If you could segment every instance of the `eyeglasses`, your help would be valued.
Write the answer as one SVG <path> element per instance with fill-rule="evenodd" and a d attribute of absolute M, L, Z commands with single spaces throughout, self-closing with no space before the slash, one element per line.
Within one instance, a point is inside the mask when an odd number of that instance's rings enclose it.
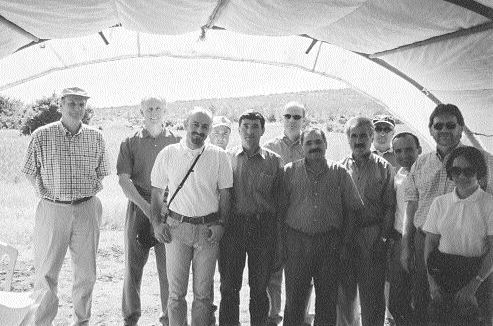
<path fill-rule="evenodd" d="M 444 127 L 449 130 L 454 130 L 456 128 L 457 124 L 453 122 L 448 122 L 444 124 L 444 123 L 439 122 L 435 124 L 434 123 L 433 128 L 436 130 L 442 130 Z"/>
<path fill-rule="evenodd" d="M 393 129 L 389 127 L 377 127 L 379 126 L 375 127 L 375 131 L 378 133 L 383 132 L 388 133 L 392 131 L 393 131 Z"/>
<path fill-rule="evenodd" d="M 284 116 L 284 118 L 288 120 L 292 118 L 291 117 L 295 120 L 299 120 L 303 117 L 300 115 L 295 115 L 287 114 L 282 115 Z"/>
<path fill-rule="evenodd" d="M 470 167 L 467 167 L 463 168 L 454 166 L 449 169 L 449 174 L 452 176 L 457 177 L 461 175 L 462 174 L 468 178 L 469 178 L 473 177 L 476 173 L 476 171 L 474 168 Z"/>

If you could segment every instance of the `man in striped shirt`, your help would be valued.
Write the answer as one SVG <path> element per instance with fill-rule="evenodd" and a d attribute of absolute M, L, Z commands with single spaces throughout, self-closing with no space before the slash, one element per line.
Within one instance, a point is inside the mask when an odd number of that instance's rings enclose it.
<path fill-rule="evenodd" d="M 34 262 L 36 273 L 34 290 L 45 289 L 46 293 L 35 316 L 35 325 L 50 325 L 56 316 L 58 306 L 57 287 L 59 274 L 67 249 L 70 248 L 74 276 L 73 280 L 72 297 L 74 312 L 74 325 L 87 325 L 91 312 L 91 297 L 96 278 L 96 256 L 99 240 L 99 228 L 101 223 L 102 209 L 100 200 L 94 195 L 102 189 L 102 180 L 109 172 L 105 143 L 100 132 L 82 123 L 88 97 L 84 90 L 76 87 L 62 90 L 61 107 L 61 120 L 39 128 L 33 133 L 22 170 L 32 184 L 40 198 L 36 211 L 34 235 Z"/>
<path fill-rule="evenodd" d="M 446 163 L 449 155 L 457 146 L 462 146 L 460 141 L 465 123 L 462 115 L 458 107 L 452 104 L 439 104 L 430 115 L 429 124 L 429 130 L 437 145 L 437 150 L 420 156 L 413 165 L 406 180 L 404 199 L 407 203 L 406 213 L 407 217 L 404 221 L 402 243 L 401 262 L 405 270 L 414 269 L 415 278 L 413 291 L 415 298 L 415 317 L 420 319 L 416 322 L 427 324 L 427 308 L 430 297 L 428 286 L 427 275 L 424 258 L 424 243 L 425 235 L 422 228 L 426 220 L 431 203 L 438 196 L 451 192 L 455 186 L 454 182 L 447 178 Z M 488 174 L 486 178 L 478 180 L 480 184 L 488 192 L 492 193 L 493 180 L 491 171 L 493 167 L 493 156 L 484 151 L 485 160 L 488 167 Z"/>

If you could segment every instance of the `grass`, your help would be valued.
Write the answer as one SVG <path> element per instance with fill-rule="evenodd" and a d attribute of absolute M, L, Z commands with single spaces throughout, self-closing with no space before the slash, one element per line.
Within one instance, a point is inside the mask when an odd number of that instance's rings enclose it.
<path fill-rule="evenodd" d="M 134 125 L 141 119 L 137 107 L 122 108 L 96 109 L 93 124 L 101 127 L 109 153 L 112 174 L 103 180 L 104 189 L 98 194 L 103 204 L 103 221 L 97 260 L 98 277 L 94 291 L 92 323 L 96 325 L 112 325 L 121 324 L 121 290 L 123 285 L 124 259 L 123 228 L 127 201 L 118 184 L 115 167 L 121 141 L 138 130 Z M 19 249 L 19 256 L 14 277 L 13 291 L 30 291 L 33 286 L 32 233 L 34 226 L 34 217 L 38 199 L 31 186 L 20 172 L 30 137 L 21 136 L 16 130 L 0 130 L 0 240 L 12 244 Z M 199 101 L 178 102 L 170 105 L 172 122 L 179 122 L 184 118 L 177 113 L 197 105 L 213 105 L 220 113 L 230 116 L 249 107 L 262 106 L 262 101 L 273 101 L 268 107 L 270 115 L 276 113 L 285 101 L 295 99 L 293 93 L 241 99 L 226 99 L 222 105 L 218 99 Z M 145 269 L 142 288 L 142 325 L 155 325 L 159 314 L 159 292 L 153 251 Z M 312 108 L 313 120 L 318 122 L 337 121 L 349 113 L 355 113 L 346 106 L 343 111 L 338 112 L 336 108 L 343 102 L 335 99 L 327 101 L 327 92 L 313 92 L 299 96 L 306 96 L 302 99 Z M 72 273 L 69 254 L 67 255 L 60 274 L 59 296 L 60 300 L 59 309 L 54 325 L 69 325 L 72 313 L 71 286 Z M 344 135 L 338 132 L 327 134 L 329 146 L 326 157 L 338 161 L 348 153 L 348 146 Z M 241 291 L 241 302 L 240 311 L 242 323 L 249 323 L 248 303 L 249 293 L 248 287 L 244 286 Z M 261 144 L 282 133 L 281 123 L 268 123 Z M 367 106 L 368 100 L 360 100 L 353 94 L 344 94 L 353 99 L 347 103 L 360 103 L 354 106 L 357 114 Z M 240 139 L 235 126 L 230 139 L 230 146 L 239 145 Z M 219 275 L 216 271 L 215 280 L 215 303 L 219 304 Z M 332 111 L 328 112 L 325 119 L 319 114 L 328 107 L 323 105 L 324 100 L 331 103 Z M 368 112 L 374 112 L 381 107 L 374 104 Z M 191 283 L 187 300 L 191 304 Z M 183 130 L 178 130 L 178 134 L 183 136 Z M 243 284 L 248 283 L 245 276 Z"/>

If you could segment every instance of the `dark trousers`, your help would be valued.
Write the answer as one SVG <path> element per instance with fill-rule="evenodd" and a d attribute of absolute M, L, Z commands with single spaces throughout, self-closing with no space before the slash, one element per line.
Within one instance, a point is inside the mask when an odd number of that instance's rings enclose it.
<path fill-rule="evenodd" d="M 286 282 L 286 301 L 284 326 L 298 326 L 304 323 L 306 304 L 306 297 L 310 294 L 312 278 L 313 278 L 316 298 L 315 305 L 315 316 L 314 325 L 336 325 L 336 309 L 338 290 L 338 278 L 340 261 L 339 257 L 341 240 L 338 231 L 334 230 L 316 235 L 310 235 L 288 228 L 286 243 L 287 251 L 287 258 L 285 270 Z"/>
<path fill-rule="evenodd" d="M 274 216 L 264 215 L 255 215 L 249 216 L 235 215 L 227 226 L 226 231 L 220 243 L 219 268 L 221 283 L 220 287 L 221 297 L 219 312 L 219 325 L 239 325 L 239 314 L 240 292 L 242 284 L 242 276 L 248 254 L 248 264 L 250 295 L 250 301 L 249 308 L 251 325 L 264 325 L 267 320 L 269 308 L 269 301 L 267 293 L 267 287 L 271 274 L 274 257 L 276 238 L 276 220 Z"/>
<path fill-rule="evenodd" d="M 150 249 L 142 247 L 136 240 L 138 226 L 136 224 L 137 219 L 136 214 L 144 214 L 134 203 L 129 202 L 127 209 L 127 213 L 125 225 L 125 269 L 122 302 L 122 311 L 125 325 L 136 325 L 142 313 L 141 309 L 140 292 L 144 267 L 148 259 Z M 164 244 L 158 243 L 154 248 L 155 252 L 160 291 L 161 313 L 159 319 L 162 325 L 168 325 L 168 312 L 167 308 L 168 298 L 168 281 L 166 271 L 166 253 Z"/>
<path fill-rule="evenodd" d="M 392 242 L 389 265 L 388 278 L 390 283 L 389 304 L 388 308 L 395 321 L 398 326 L 410 322 L 412 317 L 411 295 L 412 287 L 412 281 L 411 274 L 407 273 L 403 268 L 400 261 L 400 257 L 402 249 L 402 240 L 400 234 L 396 234 Z"/>
<path fill-rule="evenodd" d="M 417 325 L 426 325 L 428 318 L 428 307 L 430 300 L 429 286 L 428 281 L 424 255 L 425 233 L 419 229 L 416 229 L 414 239 L 414 266 L 412 295 L 414 300 L 414 320 Z"/>
<path fill-rule="evenodd" d="M 359 293 L 361 312 L 361 318 L 362 326 L 380 326 L 384 324 L 385 310 L 384 285 L 385 281 L 386 264 L 385 259 L 376 259 L 373 255 L 373 247 L 379 236 L 380 231 L 380 227 L 377 225 L 358 229 L 355 234 L 355 243 L 351 266 L 347 266 L 346 270 L 341 273 L 341 291 L 339 299 L 341 320 L 349 321 L 353 321 L 357 319 L 358 310 L 357 301 L 357 294 Z"/>

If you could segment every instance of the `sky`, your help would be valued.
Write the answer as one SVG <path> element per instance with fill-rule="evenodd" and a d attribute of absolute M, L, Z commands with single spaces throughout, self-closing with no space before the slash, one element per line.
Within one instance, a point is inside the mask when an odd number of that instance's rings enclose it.
<path fill-rule="evenodd" d="M 51 95 L 53 92 L 60 93 L 63 88 L 77 86 L 86 90 L 91 95 L 90 104 L 99 107 L 106 107 L 138 104 L 143 96 L 155 96 L 164 97 L 169 101 L 244 96 L 346 87 L 348 86 L 335 80 L 292 67 L 288 68 L 254 63 L 207 59 L 182 59 L 161 57 L 159 58 L 139 58 L 101 63 L 54 72 L 40 78 L 0 92 L 0 94 L 19 99 L 28 104 L 38 98 Z"/>

